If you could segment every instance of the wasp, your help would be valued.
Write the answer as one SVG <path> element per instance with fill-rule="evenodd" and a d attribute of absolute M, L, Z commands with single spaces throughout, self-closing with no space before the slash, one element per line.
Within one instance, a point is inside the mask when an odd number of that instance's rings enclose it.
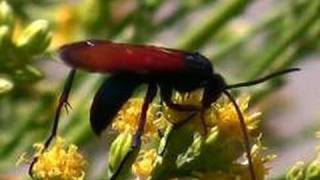
<path fill-rule="evenodd" d="M 149 106 L 159 90 L 161 100 L 170 108 L 175 110 L 188 112 L 193 111 L 199 111 L 205 131 L 206 127 L 203 115 L 204 111 L 223 94 L 227 96 L 233 104 L 239 117 L 239 122 L 242 132 L 252 180 L 256 179 L 255 173 L 250 152 L 250 142 L 247 128 L 245 124 L 244 119 L 239 107 L 228 90 L 235 88 L 254 85 L 261 83 L 269 79 L 288 73 L 300 70 L 296 68 L 287 69 L 273 73 L 258 79 L 251 81 L 228 85 L 220 74 L 215 72 L 212 64 L 209 59 L 197 52 L 192 52 L 148 45 L 138 45 L 122 43 L 116 43 L 104 40 L 87 40 L 73 43 L 62 46 L 58 52 L 61 60 L 70 67 L 72 68 L 67 79 L 59 101 L 55 116 L 51 133 L 45 144 L 45 149 L 47 148 L 54 137 L 56 136 L 61 109 L 68 104 L 68 98 L 77 69 L 81 70 L 110 75 L 103 83 L 96 93 L 90 111 L 90 122 L 92 130 L 95 134 L 100 135 L 106 128 L 123 105 L 132 95 L 136 88 L 142 84 L 148 85 L 141 111 L 139 124 L 133 140 L 132 149 L 141 147 L 141 139 L 146 121 L 146 116 Z M 177 104 L 172 101 L 172 96 L 174 91 L 182 93 L 191 92 L 199 88 L 204 88 L 201 106 L 201 108 L 191 105 Z M 32 167 L 37 160 L 36 157 L 30 167 L 29 172 L 32 176 Z M 119 170 L 110 178 L 115 179 Z"/>

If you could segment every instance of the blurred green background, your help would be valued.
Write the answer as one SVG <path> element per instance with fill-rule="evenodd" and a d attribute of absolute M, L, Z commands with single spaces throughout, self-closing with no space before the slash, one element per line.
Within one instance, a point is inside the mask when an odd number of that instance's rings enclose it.
<path fill-rule="evenodd" d="M 319 82 L 320 72 L 319 52 L 320 44 L 320 0 L 262 0 L 258 1 L 246 0 L 71 0 L 67 1 L 57 0 L 9 0 L 1 1 L 0 10 L 0 179 L 26 179 L 27 166 L 14 166 L 21 153 L 32 149 L 32 144 L 43 141 L 47 136 L 51 125 L 57 100 L 69 68 L 57 58 L 56 49 L 65 43 L 88 39 L 105 39 L 121 42 L 149 44 L 200 52 L 211 59 L 217 72 L 221 73 L 229 83 L 254 79 L 264 74 L 277 70 L 292 67 L 301 67 L 302 71 L 263 84 L 255 87 L 243 88 L 242 91 L 250 94 L 253 99 L 252 108 L 263 112 L 263 141 L 270 151 L 279 155 L 271 165 L 270 179 L 280 179 L 296 160 L 309 160 L 314 158 L 316 144 L 320 144 L 313 136 L 320 126 L 319 120 L 320 88 Z M 76 80 L 70 101 L 72 108 L 69 114 L 63 113 L 59 131 L 68 141 L 77 144 L 87 156 L 90 165 L 87 179 L 101 179 L 106 169 L 106 150 L 112 131 L 101 137 L 95 137 L 89 128 L 88 113 L 93 93 L 102 80 L 102 75 L 81 72 Z M 89 156 L 92 152 L 96 156 Z"/>

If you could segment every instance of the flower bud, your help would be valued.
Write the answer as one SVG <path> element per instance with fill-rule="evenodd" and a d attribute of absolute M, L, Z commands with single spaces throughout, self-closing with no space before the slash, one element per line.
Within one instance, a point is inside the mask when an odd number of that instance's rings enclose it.
<path fill-rule="evenodd" d="M 12 27 L 14 21 L 13 12 L 11 8 L 6 1 L 2 1 L 1 3 L 0 1 L 0 25 L 9 25 L 7 26 Z"/>
<path fill-rule="evenodd" d="M 14 79 L 20 82 L 35 82 L 43 78 L 43 74 L 40 70 L 35 67 L 30 65 L 26 65 L 26 66 L 20 69 L 17 69 L 14 74 Z"/>
<path fill-rule="evenodd" d="M 3 78 L 0 78 L 0 95 L 5 93 L 9 91 L 13 88 L 13 83 L 7 79 Z"/>
<path fill-rule="evenodd" d="M 320 179 L 320 164 L 318 160 L 314 160 L 316 161 L 311 162 L 306 170 L 306 179 L 311 180 L 316 180 Z"/>
<path fill-rule="evenodd" d="M 128 178 L 130 173 L 131 173 L 131 166 L 136 158 L 138 154 L 140 148 L 133 149 L 131 148 L 132 144 L 132 137 L 133 137 L 130 133 L 126 132 L 125 133 L 121 133 L 113 142 L 110 148 L 109 161 L 108 173 L 109 177 L 111 176 L 118 171 L 120 171 L 118 178 L 121 179 L 126 179 Z M 122 167 L 121 163 L 123 163 Z M 125 162 L 122 161 L 127 161 Z"/>
<path fill-rule="evenodd" d="M 297 162 L 288 172 L 286 176 L 286 179 L 289 180 L 304 180 L 305 174 L 305 166 L 303 162 Z"/>
<path fill-rule="evenodd" d="M 20 51 L 25 54 L 34 55 L 40 53 L 46 49 L 49 45 L 51 40 L 51 35 L 48 21 L 44 20 L 37 20 L 33 22 L 19 35 L 19 36 L 16 43 Z"/>

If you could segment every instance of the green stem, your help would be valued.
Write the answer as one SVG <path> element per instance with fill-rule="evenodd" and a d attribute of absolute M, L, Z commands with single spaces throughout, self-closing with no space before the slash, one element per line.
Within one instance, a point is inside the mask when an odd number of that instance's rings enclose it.
<path fill-rule="evenodd" d="M 314 22 L 319 18 L 320 6 L 320 1 L 312 1 L 309 5 L 308 9 L 306 11 L 305 15 L 297 25 L 291 28 L 288 28 L 284 33 L 283 38 L 279 40 L 280 41 L 274 43 L 272 49 L 264 54 L 260 60 L 256 60 L 252 65 L 252 68 L 248 68 L 249 70 L 246 76 L 248 80 L 249 79 L 253 79 L 259 75 L 273 63 L 290 45 L 292 43 L 304 35 L 304 31 L 305 33 L 313 23 Z"/>
<path fill-rule="evenodd" d="M 195 11 L 200 8 L 210 3 L 214 3 L 217 1 L 215 0 L 207 0 L 203 1 L 203 0 L 201 1 L 197 1 L 195 2 L 193 1 L 192 5 L 188 5 L 184 4 L 175 11 L 172 15 L 168 17 L 157 25 L 156 27 L 157 31 L 160 31 L 167 30 L 169 26 L 170 27 L 174 25 L 189 14 L 191 11 Z"/>
<path fill-rule="evenodd" d="M 46 110 L 51 103 L 54 102 L 50 97 L 45 96 L 40 102 L 40 103 L 36 109 L 29 118 L 25 119 L 23 120 L 25 121 L 20 121 L 19 127 L 12 132 L 11 133 L 10 138 L 7 144 L 3 146 L 0 150 L 0 157 L 10 156 L 11 153 L 18 147 L 22 140 L 24 136 L 29 133 L 31 129 L 34 130 L 34 127 L 36 123 L 35 121 L 40 116 L 45 114 L 49 112 Z"/>
<path fill-rule="evenodd" d="M 215 53 L 211 55 L 209 55 L 210 59 L 212 59 L 216 62 L 223 59 L 225 56 L 233 50 L 240 46 L 243 43 L 247 41 L 258 33 L 266 28 L 271 26 L 282 18 L 282 14 L 278 13 L 274 15 L 269 17 L 262 22 L 251 28 L 245 35 L 240 37 L 241 38 L 234 39 L 221 47 Z"/>
<path fill-rule="evenodd" d="M 252 0 L 232 0 L 222 3 L 220 6 L 216 7 L 212 13 L 207 16 L 207 19 L 205 19 L 202 25 L 197 26 L 193 27 L 191 31 L 186 32 L 180 39 L 176 45 L 176 47 L 187 50 L 192 50 L 197 49 L 203 46 L 208 40 L 211 37 L 224 25 L 232 18 L 242 12 L 245 8 Z"/>
<path fill-rule="evenodd" d="M 320 26 L 319 24 L 315 24 L 310 28 L 313 28 L 311 33 L 309 37 L 304 41 L 296 44 L 292 46 L 278 59 L 277 63 L 273 63 L 272 69 L 285 69 L 290 67 L 297 62 L 300 58 L 300 57 L 309 52 L 310 52 L 308 46 L 309 45 L 314 43 L 316 43 L 312 41 L 317 41 L 317 37 L 319 36 L 320 32 Z M 253 102 L 257 102 L 272 92 L 273 92 L 277 90 L 284 85 L 285 82 L 280 79 L 275 79 L 265 88 L 259 91 L 255 91 L 255 92 L 252 96 L 252 100 Z"/>
<path fill-rule="evenodd" d="M 68 139 L 71 142 L 78 145 L 79 146 L 84 144 L 90 140 L 93 136 L 93 133 L 90 128 L 90 123 L 89 125 L 88 120 L 82 122 L 80 121 L 84 119 L 80 116 L 82 115 L 81 113 L 76 117 L 72 119 L 81 122 L 80 124 L 74 126 L 66 131 L 65 130 L 65 135 Z"/>

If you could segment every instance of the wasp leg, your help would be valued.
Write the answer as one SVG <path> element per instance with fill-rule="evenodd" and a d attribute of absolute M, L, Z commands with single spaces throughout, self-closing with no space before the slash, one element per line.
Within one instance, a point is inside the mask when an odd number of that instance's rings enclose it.
<path fill-rule="evenodd" d="M 148 88 L 147 93 L 145 97 L 141 112 L 140 117 L 139 125 L 135 135 L 134 136 L 133 143 L 131 147 L 131 148 L 122 161 L 119 166 L 115 173 L 110 178 L 110 180 L 115 180 L 118 176 L 120 172 L 123 168 L 125 164 L 133 152 L 134 149 L 140 148 L 141 144 L 141 137 L 143 133 L 147 118 L 147 111 L 151 102 L 152 102 L 155 96 L 156 96 L 157 90 L 156 84 L 150 84 Z"/>
<path fill-rule="evenodd" d="M 43 148 L 42 152 L 46 150 L 50 144 L 53 138 L 56 136 L 59 123 L 59 119 L 61 112 L 61 111 L 64 106 L 66 107 L 69 105 L 68 100 L 68 99 L 72 85 L 76 72 L 75 68 L 74 70 L 73 68 L 69 73 L 69 74 L 65 83 L 65 85 L 62 93 L 60 97 L 58 105 L 56 111 L 55 116 L 52 127 L 51 133 L 49 137 L 47 139 L 44 144 L 44 148 Z M 29 174 L 32 178 L 33 177 L 32 172 L 33 167 L 36 162 L 38 161 L 38 158 L 36 156 L 31 163 L 29 167 Z"/>

